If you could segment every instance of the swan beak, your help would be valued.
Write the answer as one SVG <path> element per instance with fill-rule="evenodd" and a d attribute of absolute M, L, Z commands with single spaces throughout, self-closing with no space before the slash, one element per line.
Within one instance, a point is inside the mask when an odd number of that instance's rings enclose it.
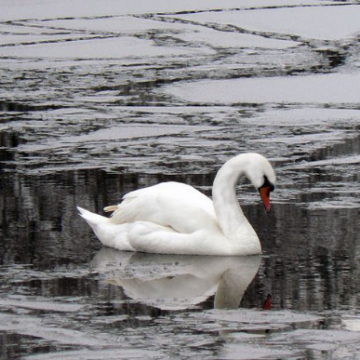
<path fill-rule="evenodd" d="M 268 214 L 271 210 L 270 197 L 270 193 L 272 190 L 270 186 L 262 186 L 259 190 L 265 209 L 267 212 Z"/>

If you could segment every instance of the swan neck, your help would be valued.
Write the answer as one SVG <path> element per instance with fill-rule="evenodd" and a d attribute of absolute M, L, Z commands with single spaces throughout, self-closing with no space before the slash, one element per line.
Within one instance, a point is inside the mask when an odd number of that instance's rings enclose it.
<path fill-rule="evenodd" d="M 233 158 L 226 162 L 219 171 L 215 178 L 213 188 L 213 199 L 214 207 L 218 222 L 226 238 L 235 243 L 238 243 L 240 238 L 249 237 L 253 237 L 258 241 L 257 235 L 243 213 L 238 201 L 236 194 L 236 186 L 240 178 L 245 175 L 245 161 L 241 156 Z"/>
<path fill-rule="evenodd" d="M 243 168 L 235 163 L 234 159 L 230 159 L 221 167 L 216 176 L 214 181 L 212 194 L 216 212 L 221 210 L 224 211 L 224 206 L 226 210 L 230 206 L 236 206 L 237 211 L 242 211 L 238 202 L 236 194 L 236 186 L 239 180 L 244 174 Z"/>

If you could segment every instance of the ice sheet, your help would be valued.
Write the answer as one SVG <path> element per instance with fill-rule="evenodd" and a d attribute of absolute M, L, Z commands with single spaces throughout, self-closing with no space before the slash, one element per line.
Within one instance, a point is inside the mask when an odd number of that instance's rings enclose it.
<path fill-rule="evenodd" d="M 270 32 L 289 35 L 294 35 L 310 39 L 335 40 L 345 39 L 356 36 L 360 31 L 360 7 L 356 5 L 352 6 L 326 6 L 308 8 L 304 7 L 298 8 L 292 7 L 280 9 L 269 9 L 223 12 L 214 12 L 210 13 L 206 12 L 176 16 L 182 19 L 195 21 L 203 23 L 213 23 L 231 25 L 251 31 Z"/>
<path fill-rule="evenodd" d="M 0 45 L 14 45 L 21 44 L 42 43 L 58 41 L 75 40 L 83 40 L 86 38 L 91 38 L 91 36 L 85 36 L 81 35 L 77 36 L 71 35 L 64 35 L 66 34 L 61 35 L 57 34 L 45 35 L 29 35 L 17 34 L 15 35 L 2 35 L 0 39 Z"/>
<path fill-rule="evenodd" d="M 126 34 L 131 34 L 135 32 L 145 32 L 151 30 L 163 30 L 165 29 L 173 31 L 179 31 L 184 29 L 184 25 L 179 23 L 175 23 L 159 21 L 156 21 L 149 19 L 140 18 L 132 16 L 113 16 L 115 17 L 77 19 L 75 22 L 74 19 L 55 20 L 51 20 L 44 22 L 31 22 L 40 26 L 48 26 L 55 27 L 59 29 L 66 29 L 86 31 L 107 32 Z M 190 28 L 195 26 L 189 25 Z"/>
<path fill-rule="evenodd" d="M 243 0 L 240 4 L 238 0 L 210 0 L 206 1 L 196 0 L 186 0 L 182 1 L 172 0 L 137 0 L 127 1 L 107 0 L 106 2 L 94 0 L 63 0 L 60 2 L 56 0 L 47 0 L 49 1 L 37 0 L 31 1 L 31 6 L 24 6 L 24 0 L 2 0 L 2 10 L 0 14 L 0 20 L 31 19 L 47 19 L 52 18 L 98 16 L 133 14 L 160 13 L 199 10 L 226 8 L 276 6 L 283 6 L 299 4 L 323 4 L 328 2 L 312 0 Z"/>
<path fill-rule="evenodd" d="M 243 122 L 259 125 L 268 125 L 280 127 L 288 126 L 292 127 L 297 124 L 301 124 L 302 127 L 306 126 L 339 124 L 341 122 L 348 123 L 358 122 L 360 118 L 360 113 L 357 109 L 352 110 L 319 108 L 313 108 L 308 108 L 293 109 L 281 110 L 275 110 L 269 111 L 265 114 L 260 114 L 257 116 L 250 119 L 244 119 Z"/>
<path fill-rule="evenodd" d="M 0 56 L 47 58 L 74 59 L 88 59 L 97 58 L 106 59 L 130 57 L 178 56 L 199 53 L 208 54 L 212 52 L 210 49 L 194 49 L 179 47 L 175 47 L 155 46 L 154 41 L 139 39 L 132 37 L 113 38 L 92 40 L 87 40 L 67 42 L 10 47 L 6 47 L 0 48 Z"/>
<path fill-rule="evenodd" d="M 273 48 L 282 49 L 296 46 L 300 44 L 293 41 L 277 40 L 249 34 L 243 34 L 235 32 L 224 32 L 198 26 L 197 31 L 189 32 L 185 32 L 176 36 L 186 41 L 197 42 L 202 42 L 206 44 L 221 48 L 240 48 L 244 47 L 252 49 L 253 48 Z"/>
<path fill-rule="evenodd" d="M 61 29 L 83 31 L 97 32 L 123 34 L 130 34 L 135 33 L 140 34 L 155 30 L 166 30 L 172 33 L 173 36 L 183 41 L 204 43 L 216 47 L 227 48 L 235 47 L 233 48 L 245 47 L 254 48 L 258 47 L 263 48 L 275 48 L 282 49 L 299 45 L 296 41 L 271 39 L 260 36 L 249 34 L 234 33 L 219 31 L 206 27 L 193 24 L 186 24 L 161 21 L 161 19 L 153 20 L 127 16 L 118 16 L 110 18 L 100 18 L 69 20 L 57 20 L 34 23 L 40 26 L 48 26 L 55 27 L 60 31 Z"/>
<path fill-rule="evenodd" d="M 176 125 L 151 125 L 136 124 L 132 125 L 122 125 L 105 129 L 101 129 L 88 134 L 76 136 L 70 136 L 66 138 L 57 140 L 56 137 L 41 144 L 31 145 L 24 144 L 19 146 L 19 150 L 24 151 L 40 151 L 69 146 L 79 145 L 85 143 L 95 143 L 102 142 L 106 143 L 114 141 L 121 142 L 125 140 L 143 138 L 151 138 L 178 134 L 185 132 L 203 131 L 208 129 L 211 127 L 200 127 Z"/>
<path fill-rule="evenodd" d="M 310 104 L 315 103 L 331 104 L 352 103 L 358 103 L 360 91 L 360 72 L 350 73 L 320 74 L 304 76 L 276 77 L 222 80 L 207 80 L 190 83 L 183 83 L 169 86 L 165 88 L 165 93 L 189 102 L 196 103 L 220 104 L 257 103 L 306 103 Z"/>

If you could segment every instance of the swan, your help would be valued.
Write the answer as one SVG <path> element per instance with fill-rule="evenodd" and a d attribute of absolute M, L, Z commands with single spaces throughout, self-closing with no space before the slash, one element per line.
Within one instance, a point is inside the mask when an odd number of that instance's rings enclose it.
<path fill-rule="evenodd" d="M 104 212 L 112 212 L 111 217 L 105 217 L 78 207 L 79 213 L 90 226 L 103 245 L 120 250 L 163 254 L 239 256 L 261 254 L 261 246 L 258 236 L 240 208 L 236 194 L 236 186 L 240 177 L 245 176 L 260 193 L 266 211 L 270 213 L 270 192 L 274 190 L 276 179 L 275 172 L 266 158 L 259 154 L 253 153 L 244 153 L 229 159 L 219 170 L 213 183 L 212 200 L 191 186 L 176 182 L 166 182 L 142 189 L 136 190 L 125 195 L 121 204 L 106 207 Z"/>

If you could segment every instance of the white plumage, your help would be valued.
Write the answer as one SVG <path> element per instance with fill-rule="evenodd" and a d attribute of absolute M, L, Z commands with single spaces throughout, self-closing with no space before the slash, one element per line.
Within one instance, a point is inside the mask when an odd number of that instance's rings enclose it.
<path fill-rule="evenodd" d="M 260 192 L 267 210 L 270 211 L 269 194 L 273 189 L 275 181 L 275 174 L 269 162 L 262 155 L 251 153 L 238 155 L 226 162 L 221 168 L 215 178 L 213 189 L 213 201 L 191 186 L 175 182 L 168 182 L 131 192 L 125 195 L 122 202 L 118 205 L 106 207 L 104 211 L 113 211 L 112 217 L 108 218 L 90 212 L 79 207 L 80 214 L 86 220 L 102 243 L 107 246 L 122 250 L 169 254 L 208 255 L 246 255 L 259 254 L 261 250 L 260 242 L 254 230 L 244 215 L 238 203 L 235 187 L 240 176 L 245 175 L 258 190 L 266 190 Z"/>

